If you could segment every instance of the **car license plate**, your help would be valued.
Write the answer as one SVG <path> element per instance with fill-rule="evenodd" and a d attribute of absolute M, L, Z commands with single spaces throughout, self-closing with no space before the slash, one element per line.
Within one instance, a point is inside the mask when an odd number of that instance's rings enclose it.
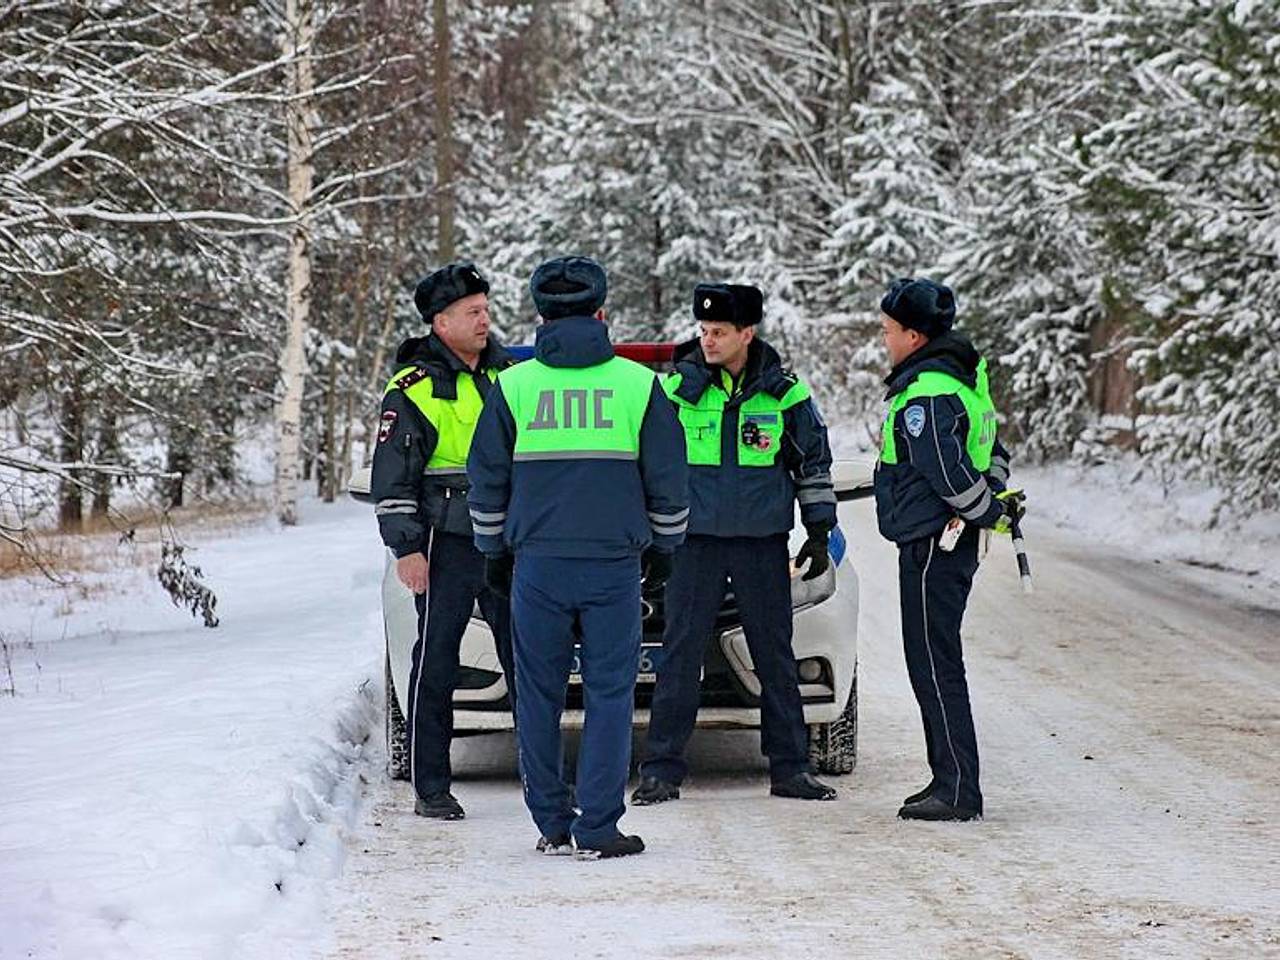
<path fill-rule="evenodd" d="M 660 662 L 663 649 L 662 644 L 642 644 L 638 658 L 636 679 L 638 683 L 651 683 L 656 682 L 656 675 Z M 574 654 L 571 664 L 571 670 L 569 678 L 570 683 L 578 684 L 582 683 L 580 645 L 575 645 Z"/>

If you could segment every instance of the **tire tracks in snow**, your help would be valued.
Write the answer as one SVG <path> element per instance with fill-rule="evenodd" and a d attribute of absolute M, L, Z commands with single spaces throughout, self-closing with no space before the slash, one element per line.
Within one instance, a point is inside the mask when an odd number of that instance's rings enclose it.
<path fill-rule="evenodd" d="M 860 761 L 833 804 L 771 799 L 755 733 L 700 731 L 693 742 L 692 775 L 679 802 L 630 810 L 622 827 L 643 836 L 650 848 L 642 857 L 590 864 L 534 855 L 535 832 L 521 803 L 510 738 L 478 738 L 455 745 L 458 790 L 470 817 L 461 824 L 431 824 L 413 817 L 406 785 L 375 781 L 336 902 L 334 956 L 447 957 L 773 957 L 777 956 L 1246 957 L 1280 953 L 1280 909 L 1270 888 L 1280 866 L 1280 795 L 1274 691 L 1280 683 L 1270 595 L 1221 593 L 1221 575 L 1140 563 L 1057 532 L 1034 538 L 1037 594 L 1023 598 L 1005 541 L 982 566 L 966 622 L 966 652 L 984 768 L 988 819 L 978 824 L 906 824 L 893 817 L 901 798 L 927 779 L 918 716 L 902 664 L 893 551 L 878 540 L 868 518 L 846 508 L 844 521 L 862 578 Z"/>

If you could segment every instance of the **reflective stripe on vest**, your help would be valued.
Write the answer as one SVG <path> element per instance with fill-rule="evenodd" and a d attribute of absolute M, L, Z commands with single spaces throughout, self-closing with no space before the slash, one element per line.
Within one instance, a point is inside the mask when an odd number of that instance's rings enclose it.
<path fill-rule="evenodd" d="M 737 465 L 749 467 L 768 467 L 774 464 L 781 450 L 785 410 L 808 399 L 811 392 L 803 382 L 796 381 L 781 399 L 765 392 L 757 392 L 739 405 L 738 436 L 736 440 Z M 662 384 L 669 397 L 677 406 L 678 415 L 685 432 L 687 456 L 689 465 L 720 466 L 722 446 L 721 433 L 726 407 L 730 398 L 724 390 L 709 386 L 694 404 L 675 394 L 682 381 L 682 373 L 672 373 Z M 755 430 L 744 433 L 743 426 L 748 423 L 755 423 Z M 745 439 L 755 439 L 752 444 L 745 443 Z"/>
<path fill-rule="evenodd" d="M 997 428 L 997 415 L 990 396 L 986 358 L 979 361 L 975 386 L 971 388 L 961 380 L 940 371 L 927 371 L 920 374 L 907 388 L 892 399 L 882 430 L 881 463 L 896 464 L 898 460 L 894 430 L 894 423 L 898 413 L 913 400 L 955 394 L 964 405 L 969 423 L 966 444 L 967 455 L 977 469 L 984 472 L 989 469 Z"/>
<path fill-rule="evenodd" d="M 456 375 L 456 399 L 437 398 L 433 394 L 433 379 L 428 376 L 403 389 L 405 396 L 420 410 L 437 433 L 437 443 L 424 472 L 428 475 L 465 475 L 467 457 L 483 402 L 471 373 L 460 371 Z M 385 392 L 397 389 L 397 381 L 420 368 L 407 366 L 393 376 Z M 496 377 L 495 371 L 485 371 L 491 381 Z"/>
<path fill-rule="evenodd" d="M 581 368 L 552 367 L 534 359 L 503 370 L 498 379 L 517 429 L 513 457 L 516 462 L 534 460 L 639 459 L 640 431 L 655 377 L 651 370 L 630 360 L 615 357 L 600 364 Z"/>

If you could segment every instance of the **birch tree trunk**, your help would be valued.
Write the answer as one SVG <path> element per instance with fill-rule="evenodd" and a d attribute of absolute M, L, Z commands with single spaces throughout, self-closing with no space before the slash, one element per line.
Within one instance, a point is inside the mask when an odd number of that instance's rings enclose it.
<path fill-rule="evenodd" d="M 436 157 L 436 191 L 438 238 L 438 254 L 442 264 L 454 260 L 454 187 L 450 61 L 450 31 L 447 0 L 434 0 L 434 70 Z"/>
<path fill-rule="evenodd" d="M 291 58 L 287 69 L 289 99 L 286 108 L 287 138 L 287 180 L 289 201 L 294 221 L 290 242 L 286 316 L 286 338 L 281 364 L 282 397 L 277 413 L 278 443 L 275 496 L 277 517 L 284 526 L 298 523 L 297 504 L 300 464 L 301 411 L 306 370 L 304 342 L 309 316 L 311 298 L 310 201 L 314 178 L 313 151 L 314 110 L 311 100 L 314 93 L 313 50 L 315 22 L 314 0 L 286 0 L 286 32 L 282 42 L 285 55 Z"/>

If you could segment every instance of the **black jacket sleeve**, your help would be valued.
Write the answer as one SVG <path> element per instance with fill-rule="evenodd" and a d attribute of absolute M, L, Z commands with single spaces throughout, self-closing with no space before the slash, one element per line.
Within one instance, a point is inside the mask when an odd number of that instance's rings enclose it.
<path fill-rule="evenodd" d="M 828 532 L 836 525 L 836 498 L 831 474 L 832 460 L 826 427 L 812 399 L 807 399 L 784 410 L 783 415 L 784 426 L 782 456 L 795 484 L 803 524 L 810 535 Z"/>
<path fill-rule="evenodd" d="M 986 474 L 987 480 L 994 491 L 1003 492 L 1006 488 L 1009 479 L 1011 467 L 1011 455 L 997 437 L 994 444 L 990 465 Z"/>
<path fill-rule="evenodd" d="M 641 427 L 639 442 L 639 464 L 654 547 L 663 552 L 672 552 L 684 541 L 689 515 L 689 474 L 684 433 L 674 406 L 655 376 Z"/>
<path fill-rule="evenodd" d="M 391 390 L 383 398 L 372 467 L 371 490 L 382 541 L 398 558 L 427 549 L 429 531 L 422 500 L 424 471 L 437 443 L 437 432 L 401 390 Z"/>

